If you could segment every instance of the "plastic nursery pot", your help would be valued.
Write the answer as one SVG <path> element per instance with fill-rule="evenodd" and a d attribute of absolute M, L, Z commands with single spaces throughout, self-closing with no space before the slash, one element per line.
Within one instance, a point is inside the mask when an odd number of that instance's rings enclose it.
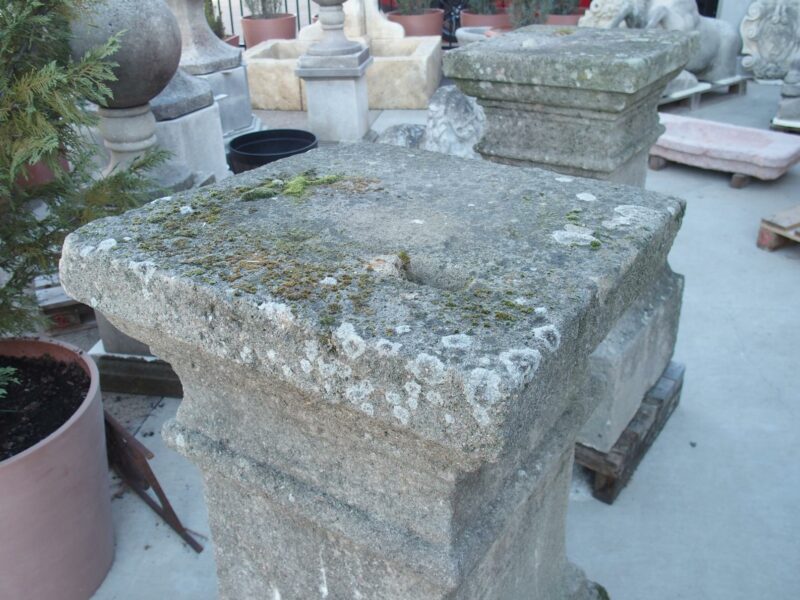
<path fill-rule="evenodd" d="M 501 12 L 494 14 L 478 14 L 467 10 L 463 10 L 460 17 L 461 27 L 472 27 L 487 26 L 493 29 L 508 30 L 512 27 L 509 13 Z"/>
<path fill-rule="evenodd" d="M 306 152 L 317 147 L 318 143 L 316 136 L 308 131 L 288 129 L 273 129 L 249 133 L 235 138 L 230 142 L 229 162 L 231 169 L 236 174 L 300 153 Z"/>
<path fill-rule="evenodd" d="M 245 46 L 249 49 L 264 41 L 275 39 L 294 39 L 296 36 L 296 16 L 292 14 L 277 14 L 266 17 L 255 17 L 251 16 L 243 17 L 241 21 Z"/>
<path fill-rule="evenodd" d="M 114 547 L 103 413 L 97 366 L 84 352 L 69 344 L 38 338 L 0 340 L 0 356 L 37 357 L 48 355 L 59 361 L 76 363 L 90 376 L 90 387 L 83 402 L 67 421 L 43 440 L 0 463 L 0 598 L 34 600 L 88 600 L 103 581 L 113 561 Z"/>
<path fill-rule="evenodd" d="M 443 28 L 443 17 L 444 13 L 443 9 L 426 9 L 424 14 L 416 15 L 404 15 L 397 11 L 392 11 L 387 14 L 388 20 L 401 24 L 405 31 L 406 36 L 441 36 Z"/>

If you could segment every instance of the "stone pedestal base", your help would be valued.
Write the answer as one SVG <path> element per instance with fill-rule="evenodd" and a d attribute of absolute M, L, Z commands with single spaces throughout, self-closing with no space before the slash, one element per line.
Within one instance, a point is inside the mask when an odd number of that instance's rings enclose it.
<path fill-rule="evenodd" d="M 233 68 L 196 76 L 205 80 L 210 84 L 219 107 L 221 125 L 226 146 L 234 137 L 262 129 L 262 124 L 252 113 L 246 67 L 240 65 Z"/>
<path fill-rule="evenodd" d="M 305 81 L 309 127 L 320 141 L 343 141 L 350 142 L 362 140 L 369 130 L 369 112 L 367 86 L 365 72 L 372 60 L 368 49 L 364 48 L 357 54 L 338 56 L 321 56 L 303 55 L 298 62 L 297 75 Z"/>
<path fill-rule="evenodd" d="M 636 413 L 647 391 L 658 381 L 672 356 L 677 334 L 684 278 L 669 271 L 650 290 L 626 311 L 605 339 L 590 356 L 590 394 L 597 399 L 597 407 L 578 436 L 578 442 L 607 453 Z"/>
<path fill-rule="evenodd" d="M 225 155 L 225 146 L 221 124 L 219 105 L 214 102 L 212 105 L 171 120 L 157 122 L 156 133 L 159 146 L 171 152 L 174 157 L 188 165 L 195 174 L 195 182 L 206 180 L 212 174 L 217 182 L 231 175 Z"/>

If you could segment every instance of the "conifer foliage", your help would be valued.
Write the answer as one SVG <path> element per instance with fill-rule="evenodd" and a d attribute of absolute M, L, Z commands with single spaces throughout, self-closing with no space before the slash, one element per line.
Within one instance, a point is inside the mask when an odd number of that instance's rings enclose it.
<path fill-rule="evenodd" d="M 95 149 L 85 132 L 96 121 L 86 102 L 102 104 L 112 95 L 107 83 L 115 80 L 112 57 L 119 47 L 121 37 L 117 36 L 77 60 L 70 59 L 70 22 L 79 11 L 90 10 L 95 0 L 0 0 L 0 336 L 25 331 L 36 323 L 37 311 L 29 293 L 30 283 L 36 275 L 55 272 L 61 244 L 66 234 L 89 220 L 137 206 L 147 199 L 153 188 L 146 179 L 146 171 L 162 161 L 164 153 L 152 153 L 139 160 L 129 170 L 120 170 L 101 180 L 92 178 L 98 167 L 92 162 Z M 32 186 L 30 176 L 32 165 L 46 165 L 53 174 L 52 182 Z"/>

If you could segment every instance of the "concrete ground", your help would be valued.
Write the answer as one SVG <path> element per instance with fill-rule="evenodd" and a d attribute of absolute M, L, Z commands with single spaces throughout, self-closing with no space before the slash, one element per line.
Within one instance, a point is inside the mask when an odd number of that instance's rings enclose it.
<path fill-rule="evenodd" d="M 673 269 L 687 277 L 676 359 L 688 365 L 681 403 L 634 476 L 612 507 L 591 498 L 582 472 L 574 479 L 567 528 L 569 557 L 607 588 L 614 600 L 739 600 L 800 598 L 800 415 L 799 354 L 800 245 L 768 253 L 754 247 L 760 218 L 800 203 L 800 166 L 775 183 L 757 182 L 739 191 L 729 187 L 727 175 L 673 165 L 649 175 L 647 188 L 687 199 L 687 213 L 670 258 Z M 135 496 L 125 491 L 113 502 L 118 550 L 114 566 L 93 600 L 211 600 L 217 597 L 212 542 L 202 538 L 207 550 L 197 556 Z M 108 396 L 105 401 L 156 454 L 153 466 L 184 524 L 206 538 L 209 533 L 200 477 L 193 465 L 164 446 L 157 434 L 163 421 L 173 415 L 180 401 L 173 399 Z M 766 128 L 777 104 L 778 88 L 751 84 L 746 97 L 706 100 L 693 116 Z M 425 123 L 424 111 L 384 111 L 371 114 L 373 129 L 379 132 L 397 122 Z M 269 127 L 305 125 L 304 113 L 258 113 Z M 90 346 L 92 331 L 81 333 Z"/>

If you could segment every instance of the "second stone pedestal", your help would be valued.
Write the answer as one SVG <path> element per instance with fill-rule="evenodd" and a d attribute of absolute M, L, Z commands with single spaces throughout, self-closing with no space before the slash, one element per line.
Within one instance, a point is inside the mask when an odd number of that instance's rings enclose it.
<path fill-rule="evenodd" d="M 648 150 L 664 129 L 658 123 L 657 104 L 667 83 L 683 69 L 691 54 L 693 39 L 683 33 L 658 30 L 608 30 L 545 26 L 529 26 L 478 44 L 474 44 L 446 53 L 443 72 L 466 94 L 477 98 L 486 112 L 486 130 L 476 149 L 485 159 L 522 166 L 538 166 L 563 173 L 640 186 L 644 186 Z"/>
<path fill-rule="evenodd" d="M 367 85 L 365 73 L 372 60 L 367 47 L 355 53 L 335 56 L 319 56 L 308 54 L 301 57 L 298 62 L 297 75 L 305 81 L 309 129 L 322 141 L 344 141 L 349 142 L 362 140 L 369 130 L 369 114 Z"/>

